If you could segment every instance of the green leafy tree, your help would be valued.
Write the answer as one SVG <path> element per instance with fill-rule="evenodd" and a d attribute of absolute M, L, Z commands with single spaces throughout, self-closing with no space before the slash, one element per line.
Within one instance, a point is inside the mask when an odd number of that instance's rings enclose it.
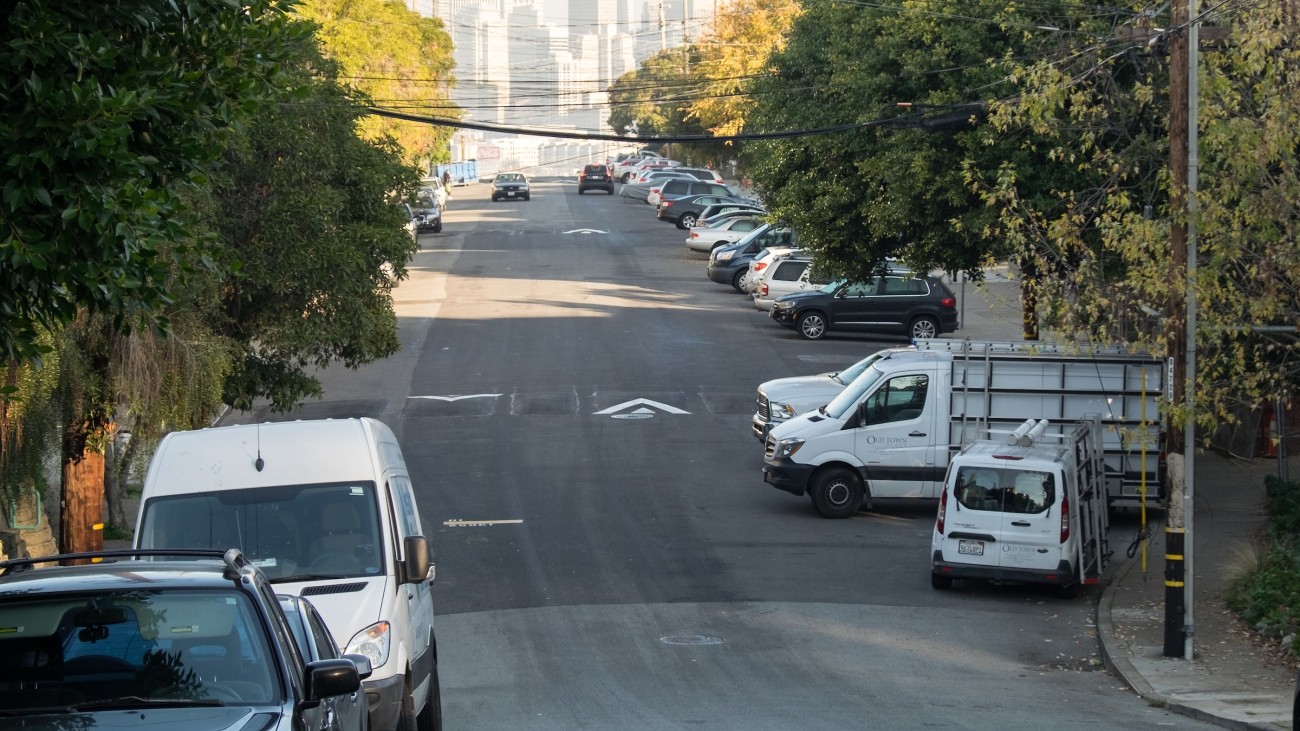
<path fill-rule="evenodd" d="M 1186 326 L 1161 315 L 1170 299 L 1187 291 L 1186 273 L 1170 264 L 1169 230 L 1186 213 L 1170 207 L 1168 160 L 1168 59 L 1155 44 L 1142 38 L 1094 44 L 1075 53 L 1007 67 L 1018 88 L 1014 103 L 997 106 L 991 118 L 997 130 L 1032 129 L 1055 171 L 1035 173 L 1050 185 L 1026 186 L 1022 166 L 1010 163 L 974 183 L 998 211 L 997 229 L 1006 233 L 1020 255 L 1054 274 L 1036 283 L 1046 321 L 1067 336 L 1129 341 L 1157 353 L 1165 352 L 1167 332 Z M 1296 18 L 1283 2 L 1222 6 L 1207 22 L 1231 27 L 1231 37 L 1221 50 L 1201 55 L 1199 212 L 1195 219 L 1201 256 L 1193 288 L 1198 309 L 1196 415 L 1206 432 L 1274 394 L 1293 399 L 1300 376 L 1300 346 L 1293 332 L 1300 315 L 1300 248 L 1295 201 L 1300 199 L 1300 53 L 1293 42 Z M 1168 18 L 1153 18 L 1150 26 L 1169 26 Z M 1172 411 L 1180 421 L 1188 416 L 1178 405 Z M 1084 171 L 1072 179 L 1061 171 Z"/>
<path fill-rule="evenodd" d="M 7 69 L 0 82 L 0 157 L 7 173 L 0 191 L 0 360 L 15 361 L 39 354 L 38 333 L 70 322 L 81 308 L 105 314 L 123 326 L 142 310 L 150 323 L 160 322 L 174 265 L 196 243 L 182 216 L 184 189 L 201 183 L 204 167 L 221 153 L 228 130 L 277 87 L 289 25 L 284 12 L 291 0 L 199 1 L 175 4 L 130 0 L 109 3 L 28 0 L 0 5 L 0 67 Z"/>
<path fill-rule="evenodd" d="M 316 24 L 325 55 L 338 63 L 342 79 L 371 98 L 376 106 L 397 111 L 458 118 L 461 110 L 449 99 L 454 65 L 452 40 L 439 18 L 426 18 L 410 10 L 403 0 L 301 0 L 297 13 Z M 397 141 L 410 162 L 447 161 L 452 128 L 370 116 L 359 123 L 364 138 L 378 141 L 390 138 Z"/>
<path fill-rule="evenodd" d="M 989 0 L 906 0 L 896 5 L 882 6 L 811 0 L 794 22 L 785 46 L 771 57 L 772 74 L 755 80 L 751 91 L 756 103 L 745 124 L 750 132 L 805 130 L 858 124 L 850 131 L 750 143 L 746 149 L 754 182 L 775 215 L 794 224 L 826 273 L 853 278 L 867 278 L 883 267 L 886 257 L 899 257 L 918 270 L 964 270 L 978 277 L 981 267 L 1007 252 L 1002 240 L 986 235 L 995 215 L 971 189 L 963 173 L 963 160 L 982 170 L 1005 160 L 1032 160 L 1038 155 L 1013 136 L 992 135 L 973 123 L 988 101 L 1012 92 L 995 61 L 1035 53 L 1060 41 L 1039 27 L 1044 19 L 1065 14 L 1053 3 L 1036 3 L 1030 8 Z"/>
<path fill-rule="evenodd" d="M 418 247 L 406 229 L 407 213 L 396 204 L 417 186 L 420 172 L 402 162 L 402 152 L 394 140 L 366 141 L 358 135 L 367 99 L 337 82 L 337 67 L 305 43 L 293 48 L 298 55 L 287 69 L 297 81 L 293 98 L 257 114 L 227 150 L 220 170 L 214 177 L 210 213 L 219 244 L 212 258 L 225 275 L 219 283 L 219 304 L 210 322 L 213 331 L 234 343 L 238 353 L 223 390 L 226 403 L 247 410 L 257 398 L 267 398 L 275 410 L 288 410 L 306 397 L 320 394 L 319 382 L 305 370 L 338 362 L 352 368 L 395 352 L 400 347 L 390 289 L 405 276 L 407 263 Z"/>

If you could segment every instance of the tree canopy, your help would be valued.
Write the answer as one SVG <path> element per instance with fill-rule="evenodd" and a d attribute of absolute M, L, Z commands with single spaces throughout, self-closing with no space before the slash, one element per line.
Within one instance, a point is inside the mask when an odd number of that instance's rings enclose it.
<path fill-rule="evenodd" d="M 452 41 L 440 18 L 427 18 L 414 13 L 403 0 L 300 0 L 298 14 L 314 23 L 326 56 L 338 63 L 340 80 L 364 93 L 376 106 L 392 110 L 458 118 L 461 110 L 449 99 L 454 65 Z M 360 122 L 361 134 L 369 140 L 393 138 L 411 162 L 447 161 L 453 129 L 378 117 L 368 117 Z"/>

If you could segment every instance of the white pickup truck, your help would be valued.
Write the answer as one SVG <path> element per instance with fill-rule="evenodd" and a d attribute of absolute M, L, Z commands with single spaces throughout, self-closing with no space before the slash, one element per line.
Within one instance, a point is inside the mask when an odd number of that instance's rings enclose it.
<path fill-rule="evenodd" d="M 914 353 L 885 353 L 823 407 L 788 419 L 770 430 L 764 444 L 764 481 L 778 489 L 808 496 L 825 517 L 848 518 L 874 498 L 938 498 L 949 456 L 982 429 L 1022 423 L 1026 418 L 1048 419 L 1057 433 L 1090 414 L 1100 414 L 1110 503 L 1135 505 L 1147 495 L 1158 499 L 1161 479 L 1159 444 L 1159 399 L 1164 378 L 1163 361 L 1110 346 L 1055 346 L 1038 343 L 981 343 L 949 339 L 917 340 Z"/>

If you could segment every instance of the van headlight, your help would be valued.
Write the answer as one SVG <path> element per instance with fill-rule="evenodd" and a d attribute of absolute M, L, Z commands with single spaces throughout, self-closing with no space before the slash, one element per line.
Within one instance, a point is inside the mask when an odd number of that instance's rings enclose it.
<path fill-rule="evenodd" d="M 378 668 L 385 664 L 388 658 L 391 644 L 392 631 L 390 623 L 385 621 L 380 621 L 356 633 L 349 642 L 343 654 L 359 654 L 368 658 L 373 668 Z"/>
<path fill-rule="evenodd" d="M 717 262 L 723 262 L 728 261 L 732 259 L 735 253 L 734 251 L 724 251 L 718 253 L 717 258 Z"/>
<path fill-rule="evenodd" d="M 788 458 L 792 456 L 803 446 L 805 439 L 801 438 L 788 438 L 780 440 L 777 444 L 774 454 L 774 458 Z"/>

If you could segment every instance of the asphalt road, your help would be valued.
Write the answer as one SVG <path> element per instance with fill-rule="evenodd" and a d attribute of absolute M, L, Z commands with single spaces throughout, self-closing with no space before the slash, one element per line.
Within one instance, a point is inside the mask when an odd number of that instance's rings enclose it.
<path fill-rule="evenodd" d="M 822 519 L 808 502 L 764 485 L 760 446 L 749 432 L 755 385 L 770 378 L 832 370 L 902 341 L 848 335 L 810 344 L 772 323 L 742 296 L 705 278 L 705 256 L 687 251 L 684 232 L 655 220 L 651 207 L 595 192 L 577 196 L 575 182 L 535 183 L 531 201 L 490 202 L 485 185 L 455 188 L 442 234 L 424 236 L 410 278 L 395 294 L 405 348 L 401 354 L 357 372 L 325 372 L 326 400 L 306 405 L 295 417 L 373 415 L 398 429 L 437 559 L 437 623 L 445 721 L 448 731 L 519 729 L 1088 729 L 1211 728 L 1148 706 L 1101 668 L 1093 621 L 1095 591 L 1069 602 L 1037 588 L 960 585 L 947 593 L 930 589 L 927 559 L 933 503 L 877 501 L 876 510 L 842 522 Z"/>

